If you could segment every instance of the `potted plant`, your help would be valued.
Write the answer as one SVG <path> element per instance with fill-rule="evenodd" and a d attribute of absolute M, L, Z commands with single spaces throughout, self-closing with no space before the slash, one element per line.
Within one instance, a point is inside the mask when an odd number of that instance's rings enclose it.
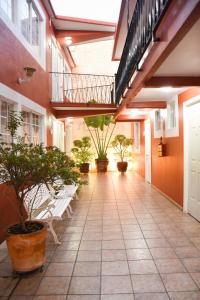
<path fill-rule="evenodd" d="M 129 147 L 133 142 L 134 141 L 130 138 L 127 138 L 125 135 L 119 134 L 115 136 L 111 144 L 112 144 L 113 148 L 115 149 L 116 153 L 119 157 L 121 161 L 119 162 L 117 162 L 117 167 L 119 172 L 126 172 L 128 166 L 128 162 L 126 161 L 124 161 L 124 159 L 129 153 L 128 149 Z"/>
<path fill-rule="evenodd" d="M 91 148 L 92 146 L 90 137 L 89 137 L 86 136 L 81 139 L 74 140 L 73 142 L 74 146 L 72 149 L 73 156 L 76 162 L 80 169 L 80 172 L 83 173 L 88 173 L 89 171 L 89 163 L 93 155 Z"/>
<path fill-rule="evenodd" d="M 17 201 L 17 211 L 19 218 L 19 223 L 13 225 L 8 228 L 8 235 L 6 241 L 14 270 L 18 272 L 28 272 L 43 266 L 45 259 L 45 241 L 47 233 L 47 230 L 44 224 L 40 221 L 26 220 L 26 215 L 24 205 L 27 194 L 34 189 L 35 190 L 42 184 L 49 184 L 53 185 L 56 181 L 58 177 L 65 179 L 68 179 L 70 171 L 76 174 L 76 178 L 78 181 L 78 172 L 75 172 L 71 167 L 72 162 L 66 155 L 66 154 L 55 147 L 44 147 L 41 143 L 40 145 L 26 144 L 22 138 L 18 138 L 16 133 L 23 120 L 22 116 L 15 112 L 11 112 L 9 116 L 8 129 L 11 136 L 11 144 L 0 142 L 0 182 L 8 186 L 14 192 L 14 198 L 11 198 L 11 194 L 7 195 L 9 201 Z"/>
<path fill-rule="evenodd" d="M 86 125 L 90 133 L 97 155 L 96 164 L 97 168 L 97 172 L 106 172 L 107 170 L 108 163 L 107 152 L 113 132 L 115 127 L 115 123 L 114 119 L 112 115 L 97 115 L 99 116 L 95 116 L 85 117 L 84 120 Z"/>

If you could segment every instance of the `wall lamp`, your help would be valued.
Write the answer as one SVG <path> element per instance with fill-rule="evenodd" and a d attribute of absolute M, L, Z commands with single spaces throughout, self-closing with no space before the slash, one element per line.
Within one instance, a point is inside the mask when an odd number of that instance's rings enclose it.
<path fill-rule="evenodd" d="M 31 78 L 36 70 L 35 68 L 31 67 L 25 67 L 23 68 L 25 72 L 25 77 L 23 78 L 18 78 L 17 81 L 19 84 L 26 83 L 24 82 L 28 82 L 32 79 Z"/>

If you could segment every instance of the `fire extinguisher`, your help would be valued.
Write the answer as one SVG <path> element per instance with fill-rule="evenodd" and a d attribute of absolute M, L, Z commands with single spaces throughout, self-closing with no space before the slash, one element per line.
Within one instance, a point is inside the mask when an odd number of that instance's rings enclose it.
<path fill-rule="evenodd" d="M 158 142 L 157 149 L 158 157 L 163 157 L 165 154 L 165 146 L 162 141 L 162 135 L 160 138 L 159 144 Z"/>

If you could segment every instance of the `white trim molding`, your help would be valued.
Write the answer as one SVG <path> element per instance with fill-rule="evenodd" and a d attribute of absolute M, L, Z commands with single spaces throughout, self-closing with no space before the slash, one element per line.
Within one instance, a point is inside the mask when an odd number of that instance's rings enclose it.
<path fill-rule="evenodd" d="M 188 205 L 189 185 L 189 108 L 193 105 L 200 102 L 200 95 L 198 95 L 183 103 L 183 115 L 184 133 L 183 131 L 184 139 L 184 181 L 183 200 L 183 211 L 186 213 L 188 213 Z"/>
<path fill-rule="evenodd" d="M 20 0 L 15 0 L 14 2 L 13 0 L 14 6 L 14 12 L 15 14 L 13 18 L 13 21 L 9 18 L 3 10 L 4 9 L 0 9 L 0 17 L 5 24 L 13 34 L 19 41 L 24 47 L 34 58 L 40 65 L 45 71 L 46 69 L 46 17 L 41 5 L 38 0 L 32 0 L 33 5 L 34 4 L 41 19 L 40 26 L 39 31 L 40 29 L 39 43 L 41 48 L 40 51 L 39 55 L 37 55 L 33 48 L 31 44 L 28 43 L 28 42 L 23 35 L 20 30 L 19 24 L 20 10 Z"/>
<path fill-rule="evenodd" d="M 5 100 L 7 100 L 16 105 L 16 110 L 21 111 L 22 108 L 25 108 L 33 112 L 34 112 L 42 117 L 41 124 L 42 131 L 41 129 L 41 140 L 44 144 L 45 145 L 47 144 L 46 133 L 46 125 L 44 124 L 47 124 L 46 118 L 47 114 L 46 109 L 30 99 L 19 93 L 7 86 L 2 83 L 0 83 L 0 97 L 5 98 Z"/>

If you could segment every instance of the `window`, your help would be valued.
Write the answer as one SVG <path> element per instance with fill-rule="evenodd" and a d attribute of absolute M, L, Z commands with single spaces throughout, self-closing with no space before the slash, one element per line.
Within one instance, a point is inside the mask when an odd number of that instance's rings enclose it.
<path fill-rule="evenodd" d="M 140 153 L 140 122 L 133 122 L 133 142 L 134 140 L 133 145 L 133 151 L 136 153 Z"/>
<path fill-rule="evenodd" d="M 23 129 L 22 136 L 24 137 L 24 141 L 27 143 L 32 143 L 35 145 L 40 143 L 41 141 L 41 133 L 40 116 L 31 112 L 23 111 L 23 120 L 24 118 L 23 125 Z"/>
<path fill-rule="evenodd" d="M 179 128 L 178 119 L 179 121 L 178 112 L 178 96 L 175 96 L 172 100 L 167 103 L 167 114 L 165 126 L 165 133 L 166 137 L 172 137 L 179 136 Z"/>
<path fill-rule="evenodd" d="M 1 140 L 4 142 L 9 143 L 11 142 L 11 138 L 7 128 L 9 115 L 10 111 L 14 110 L 14 105 L 10 104 L 7 102 L 3 100 L 0 100 L 0 128 Z"/>
<path fill-rule="evenodd" d="M 163 136 L 163 123 L 162 110 L 158 109 L 154 111 L 154 138 L 161 138 L 159 137 Z"/>
<path fill-rule="evenodd" d="M 10 20 L 13 20 L 13 10 L 14 12 L 13 5 L 13 0 L 0 0 L 0 11 L 1 9 Z"/>
<path fill-rule="evenodd" d="M 45 16 L 44 12 L 43 12 L 38 0 L 0 0 L 0 16 L 2 19 L 13 33 L 38 62 L 45 68 L 46 58 L 45 60 L 46 50 L 45 43 L 46 37 L 45 30 L 46 32 Z"/>

